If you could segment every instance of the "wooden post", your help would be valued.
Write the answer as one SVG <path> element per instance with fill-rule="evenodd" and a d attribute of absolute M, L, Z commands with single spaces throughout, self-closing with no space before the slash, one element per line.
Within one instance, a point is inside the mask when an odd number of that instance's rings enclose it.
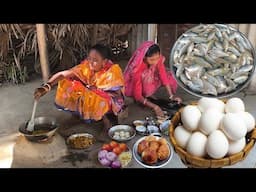
<path fill-rule="evenodd" d="M 48 81 L 49 77 L 49 66 L 48 55 L 47 46 L 46 37 L 45 24 L 36 24 L 37 36 L 38 45 L 40 58 L 41 69 L 42 73 L 43 81 L 46 83 Z"/>

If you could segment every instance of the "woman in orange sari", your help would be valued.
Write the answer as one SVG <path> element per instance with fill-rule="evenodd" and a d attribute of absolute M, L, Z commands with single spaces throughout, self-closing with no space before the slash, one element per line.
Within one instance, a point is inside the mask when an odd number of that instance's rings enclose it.
<path fill-rule="evenodd" d="M 58 85 L 55 100 L 55 105 L 59 108 L 65 111 L 69 111 L 80 116 L 83 120 L 93 120 L 97 121 L 103 119 L 105 131 L 113 125 L 110 121 L 111 114 L 116 115 L 124 109 L 124 80 L 121 69 L 118 64 L 113 64 L 110 59 L 110 51 L 105 45 L 97 44 L 90 49 L 88 56 L 82 63 L 68 70 L 62 71 L 55 74 L 50 78 L 48 82 L 41 87 L 36 89 L 34 95 L 35 99 L 38 99 L 49 91 L 50 91 L 53 86 L 58 83 Z"/>

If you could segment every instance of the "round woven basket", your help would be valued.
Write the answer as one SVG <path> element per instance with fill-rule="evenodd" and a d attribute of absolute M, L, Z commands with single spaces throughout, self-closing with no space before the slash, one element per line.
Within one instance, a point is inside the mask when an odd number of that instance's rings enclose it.
<path fill-rule="evenodd" d="M 224 158 L 220 159 L 214 159 L 197 157 L 192 155 L 188 153 L 178 145 L 175 138 L 174 137 L 174 131 L 177 126 L 181 124 L 181 113 L 183 109 L 182 107 L 178 112 L 176 112 L 171 121 L 171 124 L 169 130 L 169 134 L 170 140 L 173 146 L 175 151 L 179 156 L 184 164 L 188 167 L 195 168 L 220 168 L 225 166 L 229 166 L 234 164 L 245 159 L 248 154 L 253 147 L 255 143 L 256 137 L 256 127 L 250 132 L 246 134 L 246 145 L 242 151 L 238 153 L 234 154 L 230 156 L 225 156 Z M 193 102 L 192 105 L 197 105 L 197 102 Z"/>

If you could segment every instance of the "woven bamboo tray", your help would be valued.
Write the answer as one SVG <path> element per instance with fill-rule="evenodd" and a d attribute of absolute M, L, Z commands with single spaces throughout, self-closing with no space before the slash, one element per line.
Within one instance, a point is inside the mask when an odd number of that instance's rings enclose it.
<path fill-rule="evenodd" d="M 172 122 L 169 129 L 169 134 L 170 140 L 173 146 L 175 151 L 179 156 L 184 164 L 188 167 L 195 168 L 220 168 L 225 166 L 229 166 L 234 164 L 245 159 L 254 145 L 256 140 L 256 127 L 250 132 L 246 134 L 246 145 L 242 151 L 238 153 L 234 154 L 230 156 L 225 156 L 224 158 L 220 159 L 214 159 L 197 157 L 192 155 L 188 153 L 178 145 L 174 137 L 174 131 L 177 126 L 181 124 L 181 113 L 183 109 L 182 107 L 178 112 L 176 112 L 171 121 Z M 193 102 L 192 105 L 197 105 L 197 102 Z"/>

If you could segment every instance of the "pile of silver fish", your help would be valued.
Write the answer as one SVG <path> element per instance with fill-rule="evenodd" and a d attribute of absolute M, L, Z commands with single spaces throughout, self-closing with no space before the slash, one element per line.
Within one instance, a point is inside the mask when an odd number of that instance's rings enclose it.
<path fill-rule="evenodd" d="M 253 48 L 248 40 L 235 29 L 227 25 L 219 24 L 201 24 L 184 33 L 177 41 L 172 51 L 172 62 L 174 71 L 177 79 L 184 84 L 185 88 L 189 88 L 193 93 L 197 93 L 201 95 L 208 95 L 217 96 L 230 93 L 237 89 L 239 87 L 246 83 L 251 74 L 254 70 L 254 55 Z"/>

